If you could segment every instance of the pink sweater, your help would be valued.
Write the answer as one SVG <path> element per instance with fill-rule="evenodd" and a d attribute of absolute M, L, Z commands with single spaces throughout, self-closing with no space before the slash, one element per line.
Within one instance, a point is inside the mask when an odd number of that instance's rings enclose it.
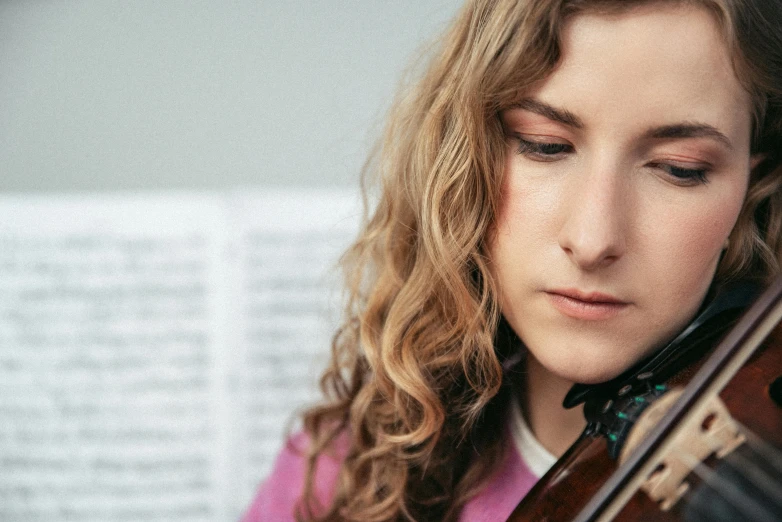
<path fill-rule="evenodd" d="M 307 436 L 300 434 L 291 439 L 278 457 L 270 475 L 263 484 L 241 522 L 286 522 L 295 520 L 293 512 L 302 490 L 304 470 L 304 460 L 295 449 L 307 446 Z M 518 503 L 539 479 L 526 467 L 514 445 L 502 466 L 485 489 L 465 505 L 459 521 L 474 522 L 505 521 Z M 316 474 L 316 495 L 323 505 L 327 505 L 333 493 L 341 459 L 348 449 L 345 444 L 339 448 L 335 457 L 321 456 L 318 461 Z"/>

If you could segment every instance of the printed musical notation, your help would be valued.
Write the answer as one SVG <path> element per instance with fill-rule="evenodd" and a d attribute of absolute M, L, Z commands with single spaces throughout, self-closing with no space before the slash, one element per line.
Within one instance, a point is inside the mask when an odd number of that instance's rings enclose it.
<path fill-rule="evenodd" d="M 338 277 L 332 267 L 357 231 L 359 213 L 356 195 L 347 191 L 279 190 L 253 193 L 209 194 L 176 193 L 94 196 L 5 196 L 0 199 L 0 521 L 119 521 L 140 520 L 205 521 L 237 519 L 273 462 L 293 412 L 316 398 L 316 379 L 325 362 L 338 315 Z"/>

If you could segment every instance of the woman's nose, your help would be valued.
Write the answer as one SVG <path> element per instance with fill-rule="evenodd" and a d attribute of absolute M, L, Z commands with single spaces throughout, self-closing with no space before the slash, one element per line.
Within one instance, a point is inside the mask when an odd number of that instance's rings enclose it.
<path fill-rule="evenodd" d="M 626 180 L 619 171 L 603 169 L 587 175 L 574 182 L 569 192 L 562 202 L 561 208 L 564 213 L 564 220 L 558 236 L 559 245 L 580 269 L 590 271 L 611 265 L 624 255 L 626 246 L 626 233 L 629 222 L 630 211 L 626 195 Z"/>

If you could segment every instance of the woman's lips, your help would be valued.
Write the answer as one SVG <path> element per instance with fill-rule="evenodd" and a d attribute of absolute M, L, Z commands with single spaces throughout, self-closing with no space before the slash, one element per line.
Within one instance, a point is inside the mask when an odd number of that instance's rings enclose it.
<path fill-rule="evenodd" d="M 551 302 L 558 311 L 569 317 L 584 320 L 605 320 L 614 317 L 631 304 L 608 294 L 596 292 L 585 293 L 577 290 L 566 289 L 545 291 Z"/>

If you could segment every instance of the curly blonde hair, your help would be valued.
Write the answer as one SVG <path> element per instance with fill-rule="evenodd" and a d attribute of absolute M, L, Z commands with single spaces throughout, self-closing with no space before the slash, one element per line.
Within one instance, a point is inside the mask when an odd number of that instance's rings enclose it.
<path fill-rule="evenodd" d="M 356 241 L 342 259 L 348 296 L 343 323 L 333 341 L 331 363 L 320 381 L 328 400 L 304 413 L 304 428 L 309 436 L 306 482 L 298 517 L 303 520 L 451 520 L 484 483 L 504 457 L 506 437 L 496 431 L 503 423 L 509 395 L 502 360 L 509 356 L 498 342 L 500 319 L 496 288 L 489 271 L 485 243 L 497 213 L 506 144 L 498 117 L 499 111 L 513 104 L 531 84 L 548 76 L 560 58 L 560 34 L 565 19 L 583 10 L 612 12 L 629 9 L 650 0 L 476 0 L 467 2 L 443 38 L 427 70 L 414 89 L 404 90 L 391 112 L 385 135 L 365 173 L 380 179 L 379 201 Z M 716 14 L 734 56 L 735 71 L 754 99 L 753 153 L 766 154 L 752 174 L 748 196 L 716 277 L 733 278 L 749 274 L 767 278 L 779 273 L 782 254 L 782 100 L 782 8 L 779 3 L 744 0 L 680 0 L 707 7 Z M 330 451 L 339 436 L 350 440 L 331 505 L 319 506 L 314 492 L 317 457 Z"/>

